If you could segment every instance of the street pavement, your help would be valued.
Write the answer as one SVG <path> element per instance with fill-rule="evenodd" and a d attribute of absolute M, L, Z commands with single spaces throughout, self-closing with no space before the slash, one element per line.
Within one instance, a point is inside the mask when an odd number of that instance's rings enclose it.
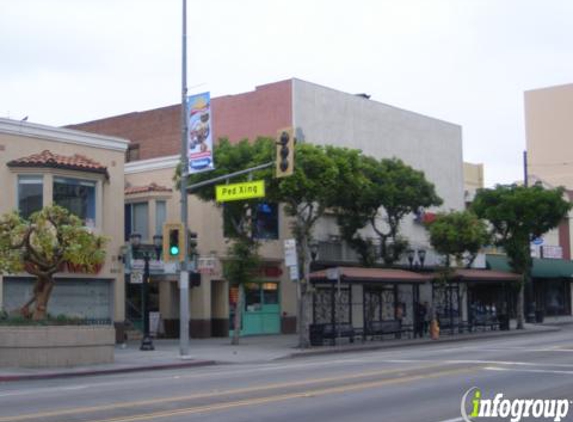
<path fill-rule="evenodd" d="M 502 392 L 505 398 L 550 399 L 573 399 L 573 325 L 565 325 L 556 330 L 533 327 L 524 334 L 505 333 L 453 341 L 402 342 L 402 346 L 385 347 L 377 350 L 337 349 L 337 354 L 306 354 L 295 359 L 286 359 L 296 338 L 282 336 L 272 341 L 254 338 L 235 349 L 231 346 L 216 358 L 226 358 L 227 364 L 140 372 L 66 378 L 36 379 L 0 383 L 0 422 L 125 422 L 148 421 L 181 422 L 185 421 L 282 422 L 302 421 L 355 422 L 462 422 L 461 405 L 464 393 L 473 387 L 479 387 L 485 399 Z M 264 343 L 269 360 L 251 361 L 245 357 L 250 349 L 261 349 L 259 341 Z M 202 354 L 200 344 L 215 343 L 192 340 L 192 353 Z M 567 414 L 562 420 L 573 421 L 573 403 Z M 489 418 L 484 420 L 511 420 L 507 418 Z M 276 359 L 278 350 L 282 350 L 281 359 Z M 203 345 L 205 354 L 211 347 Z M 232 364 L 229 356 L 237 356 Z"/>
<path fill-rule="evenodd" d="M 255 336 L 242 338 L 239 345 L 231 345 L 229 338 L 191 339 L 188 356 L 181 356 L 179 352 L 179 340 L 167 340 L 155 339 L 155 351 L 140 351 L 138 341 L 116 346 L 115 363 L 67 368 L 0 368 L 0 382 L 64 377 L 98 375 L 204 366 L 219 364 L 270 362 L 281 359 L 298 358 L 328 354 L 430 345 L 436 343 L 463 342 L 489 338 L 529 335 L 559 330 L 557 325 L 527 325 L 525 330 L 495 331 L 451 335 L 443 333 L 439 340 L 423 339 L 391 339 L 368 341 L 357 341 L 353 344 L 345 343 L 334 346 L 315 347 L 303 350 L 297 348 L 298 339 L 296 335 Z"/>

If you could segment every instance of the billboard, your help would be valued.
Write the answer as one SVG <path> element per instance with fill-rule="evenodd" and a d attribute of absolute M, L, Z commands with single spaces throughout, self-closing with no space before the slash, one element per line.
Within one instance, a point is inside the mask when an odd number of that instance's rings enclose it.
<path fill-rule="evenodd" d="M 189 133 L 187 152 L 188 156 L 188 173 L 193 174 L 214 169 L 213 154 L 212 129 L 212 124 L 210 104 L 210 94 L 208 92 L 187 97 L 187 113 Z"/>

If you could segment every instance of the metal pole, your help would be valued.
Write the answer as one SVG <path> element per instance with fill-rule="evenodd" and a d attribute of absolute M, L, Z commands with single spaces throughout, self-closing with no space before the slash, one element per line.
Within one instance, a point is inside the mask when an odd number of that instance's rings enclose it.
<path fill-rule="evenodd" d="M 148 253 L 146 252 L 143 257 L 144 259 L 144 275 L 142 283 L 142 297 L 143 319 L 143 328 L 144 334 L 140 348 L 140 350 L 145 351 L 150 351 L 154 350 L 153 343 L 150 335 L 149 312 L 149 305 L 148 300 L 149 296 L 148 285 L 150 276 L 149 263 L 150 257 Z"/>
<path fill-rule="evenodd" d="M 524 294 L 525 310 L 524 308 L 525 318 L 526 322 L 530 323 L 534 323 L 536 320 L 535 314 L 536 308 L 533 285 L 533 281 L 531 276 L 531 272 L 529 269 L 524 276 Z M 528 160 L 527 151 L 524 151 L 523 154 L 524 178 L 524 186 L 527 187 L 529 186 L 528 179 Z"/>
<path fill-rule="evenodd" d="M 186 41 L 187 35 L 187 27 L 186 23 L 187 9 L 186 0 L 183 0 L 182 5 L 182 82 L 181 115 L 182 122 L 181 153 L 181 181 L 180 185 L 181 199 L 181 218 L 184 229 L 184 241 L 182 253 L 183 257 L 181 265 L 179 285 L 180 289 L 180 356 L 184 357 L 189 355 L 189 284 L 188 265 L 189 261 L 188 256 L 188 206 L 187 187 L 188 165 L 187 144 L 188 136 L 187 113 L 187 53 L 186 55 L 187 45 Z"/>

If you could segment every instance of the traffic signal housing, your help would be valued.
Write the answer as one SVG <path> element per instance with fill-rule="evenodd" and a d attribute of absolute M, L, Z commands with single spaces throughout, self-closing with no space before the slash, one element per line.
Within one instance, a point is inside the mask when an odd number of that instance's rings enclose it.
<path fill-rule="evenodd" d="M 181 261 L 183 256 L 184 242 L 184 231 L 182 223 L 165 223 L 163 229 L 163 259 L 165 262 L 170 261 Z"/>
<path fill-rule="evenodd" d="M 294 170 L 294 148 L 295 144 L 294 131 L 292 127 L 278 130 L 276 146 L 276 177 L 286 177 L 292 175 Z"/>

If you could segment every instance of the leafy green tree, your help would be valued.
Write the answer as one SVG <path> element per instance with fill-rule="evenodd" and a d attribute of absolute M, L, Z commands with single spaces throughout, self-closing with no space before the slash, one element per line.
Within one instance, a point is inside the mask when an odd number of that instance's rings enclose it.
<path fill-rule="evenodd" d="M 234 327 L 241 327 L 241 321 L 244 298 L 243 292 L 245 283 L 254 281 L 260 265 L 260 258 L 258 252 L 261 244 L 253 237 L 253 216 L 258 205 L 268 198 L 257 198 L 250 200 L 232 201 L 216 205 L 223 209 L 223 222 L 226 236 L 232 240 L 224 265 L 225 276 L 229 283 L 237 288 L 239 293 L 234 316 Z M 204 173 L 200 173 L 189 176 L 188 185 L 201 182 L 273 161 L 274 157 L 274 141 L 267 138 L 259 138 L 253 142 L 245 140 L 232 144 L 226 139 L 221 139 L 214 150 L 214 158 L 216 165 L 216 170 Z M 207 185 L 191 192 L 206 202 L 215 202 L 215 189 L 213 185 Z M 267 187 L 271 182 L 273 175 L 273 170 L 269 168 L 253 172 L 251 176 L 258 180 L 264 180 Z M 239 344 L 240 329 L 235 329 L 231 340 L 232 344 Z M 236 183 L 249 180 L 249 175 L 243 175 L 234 178 L 229 182 Z M 176 181 L 180 176 L 180 169 L 177 170 Z"/>
<path fill-rule="evenodd" d="M 484 221 L 479 219 L 473 212 L 467 211 L 452 211 L 447 213 L 438 213 L 435 220 L 426 226 L 430 236 L 430 243 L 435 250 L 446 257 L 446 267 L 449 267 L 450 262 L 449 257 L 452 255 L 457 262 L 462 263 L 467 256 L 467 266 L 469 267 L 482 247 L 489 243 L 490 237 L 487 227 Z"/>
<path fill-rule="evenodd" d="M 363 261 L 368 263 L 371 255 L 372 244 L 360 236 L 358 230 L 370 225 L 380 239 L 381 247 L 381 256 L 387 266 L 399 260 L 401 255 L 408 248 L 408 243 L 400 234 L 400 224 L 405 216 L 422 208 L 441 205 L 442 199 L 436 194 L 434 185 L 426 180 L 423 172 L 416 170 L 395 158 L 378 160 L 371 157 L 362 157 L 360 171 L 364 178 L 358 183 L 359 189 L 346 191 L 338 200 L 339 217 L 338 221 L 341 228 L 341 232 L 350 245 L 356 247 L 363 257 Z"/>
<path fill-rule="evenodd" d="M 564 188 L 546 189 L 539 185 L 535 185 L 530 187 L 514 185 L 499 185 L 492 189 L 478 190 L 471 209 L 481 218 L 488 220 L 491 225 L 496 244 L 504 248 L 508 257 L 510 265 L 514 272 L 522 275 L 523 279 L 520 285 L 517 308 L 518 328 L 523 328 L 524 318 L 524 285 L 531 289 L 531 275 L 532 261 L 530 247 L 530 240 L 541 236 L 558 225 L 571 208 L 571 204 L 563 198 Z"/>
<path fill-rule="evenodd" d="M 341 148 L 319 146 L 307 143 L 298 143 L 295 150 L 296 162 L 293 175 L 285 178 L 273 180 L 270 192 L 275 201 L 285 203 L 285 213 L 292 218 L 292 232 L 297 244 L 297 253 L 302 277 L 297 286 L 298 304 L 297 319 L 299 338 L 299 347 L 304 348 L 309 346 L 310 299 L 311 295 L 309 291 L 310 257 L 309 243 L 312 239 L 312 232 L 317 222 L 325 213 L 328 207 L 332 206 L 340 188 L 341 174 L 344 174 L 344 169 L 341 165 L 341 156 L 346 153 Z"/>
<path fill-rule="evenodd" d="M 88 272 L 92 271 L 105 261 L 105 247 L 106 239 L 87 230 L 80 219 L 62 207 L 56 206 L 46 207 L 30 216 L 29 220 L 25 220 L 16 212 L 5 214 L 0 218 L 0 274 L 13 274 L 25 271 L 36 277 L 32 297 L 21 309 L 22 314 L 35 320 L 42 320 L 46 318 L 48 302 L 55 284 L 54 275 L 61 270 L 63 265 L 67 263 L 84 268 Z M 32 314 L 30 306 L 36 303 Z"/>

